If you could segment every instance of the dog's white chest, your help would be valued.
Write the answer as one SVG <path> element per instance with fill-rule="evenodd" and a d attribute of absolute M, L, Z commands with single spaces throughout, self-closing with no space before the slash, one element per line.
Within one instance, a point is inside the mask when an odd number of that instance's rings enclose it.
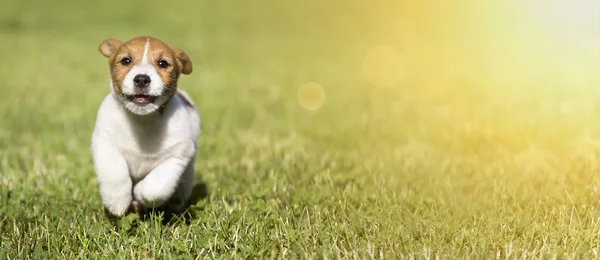
<path fill-rule="evenodd" d="M 175 154 L 184 154 L 195 153 L 195 147 L 199 134 L 198 124 L 199 118 L 196 112 L 189 107 L 184 106 L 179 97 L 174 98 L 161 117 L 139 117 L 130 115 L 111 97 L 107 97 L 101 106 L 94 134 L 96 138 L 104 138 L 114 145 L 126 160 L 132 180 L 138 181 L 147 175 L 163 161 L 171 157 Z"/>
<path fill-rule="evenodd" d="M 130 154 L 125 154 L 125 158 L 128 164 L 131 178 L 135 181 L 137 181 L 143 178 L 162 161 L 162 158 Z"/>

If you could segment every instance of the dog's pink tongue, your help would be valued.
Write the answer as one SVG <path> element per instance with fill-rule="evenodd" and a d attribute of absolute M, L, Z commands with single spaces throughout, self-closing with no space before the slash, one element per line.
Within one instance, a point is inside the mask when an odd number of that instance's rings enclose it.
<path fill-rule="evenodd" d="M 132 100 L 134 103 L 139 104 L 146 104 L 150 103 L 149 97 L 145 96 L 141 96 L 142 95 L 138 96 L 134 96 Z"/>

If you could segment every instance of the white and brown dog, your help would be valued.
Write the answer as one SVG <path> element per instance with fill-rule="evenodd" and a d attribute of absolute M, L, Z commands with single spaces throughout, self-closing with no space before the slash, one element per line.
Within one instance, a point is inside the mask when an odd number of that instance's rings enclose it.
<path fill-rule="evenodd" d="M 159 40 L 151 37 L 136 37 L 124 43 L 110 38 L 101 43 L 99 50 L 109 61 L 111 80 L 111 92 L 103 101 L 98 111 L 95 129 L 92 136 L 92 147 L 93 159 L 101 196 L 106 210 L 114 216 L 122 216 L 130 210 L 137 211 L 138 207 L 153 208 L 168 204 L 169 208 L 181 210 L 191 195 L 194 178 L 194 165 L 197 143 L 200 133 L 200 119 L 193 103 L 186 93 L 177 89 L 177 82 L 180 74 L 191 74 L 192 64 L 189 58 L 182 50 L 170 47 Z"/>

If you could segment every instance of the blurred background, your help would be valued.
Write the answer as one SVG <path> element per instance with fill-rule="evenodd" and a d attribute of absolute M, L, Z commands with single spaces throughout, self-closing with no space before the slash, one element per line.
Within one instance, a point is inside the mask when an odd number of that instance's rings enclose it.
<path fill-rule="evenodd" d="M 591 0 L 455 1 L 305 1 L 296 3 L 276 1 L 180 1 L 167 3 L 162 1 L 89 3 L 78 1 L 26 1 L 3 1 L 0 16 L 1 55 L 0 138 L 8 151 L 38 146 L 50 147 L 67 154 L 77 154 L 88 144 L 98 104 L 109 91 L 107 60 L 96 51 L 99 43 L 109 36 L 123 41 L 139 35 L 151 35 L 187 52 L 194 63 L 194 74 L 181 78 L 180 87 L 189 92 L 196 101 L 203 116 L 204 146 L 205 152 L 228 154 L 231 145 L 240 145 L 239 136 L 250 134 L 252 140 L 263 138 L 274 140 L 293 136 L 324 150 L 389 155 L 391 151 L 416 145 L 420 150 L 429 147 L 453 155 L 495 156 L 535 150 L 560 152 L 581 149 L 587 153 L 595 150 L 599 143 L 598 111 L 600 54 L 599 2 Z"/>
<path fill-rule="evenodd" d="M 446 144 L 445 136 L 468 135 L 483 138 L 502 135 L 516 142 L 515 138 L 534 139 L 543 135 L 553 140 L 564 134 L 582 134 L 595 117 L 598 94 L 600 53 L 599 2 L 591 0 L 460 1 L 343 1 L 283 3 L 279 1 L 240 2 L 236 1 L 202 2 L 193 1 L 165 2 L 90 3 L 74 1 L 28 1 L 3 1 L 0 22 L 2 61 L 0 69 L 3 93 L 0 98 L 4 121 L 19 117 L 16 128 L 27 132 L 47 121 L 79 118 L 88 130 L 93 111 L 107 90 L 108 72 L 104 58 L 96 53 L 97 45 L 107 36 L 125 40 L 138 35 L 152 35 L 188 52 L 193 59 L 195 70 L 192 76 L 183 78 L 181 86 L 192 93 L 213 123 L 205 125 L 208 131 L 229 129 L 218 124 L 225 123 L 272 133 L 300 132 L 313 139 L 331 144 L 352 145 L 363 143 L 405 141 L 412 138 L 422 138 Z M 13 131 L 4 130 L 3 137 L 9 137 Z M 230 118 L 226 122 L 215 118 Z"/>

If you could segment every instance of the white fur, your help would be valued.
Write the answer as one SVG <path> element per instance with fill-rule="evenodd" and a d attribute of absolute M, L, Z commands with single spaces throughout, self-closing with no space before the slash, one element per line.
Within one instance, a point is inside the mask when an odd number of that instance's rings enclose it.
<path fill-rule="evenodd" d="M 122 93 L 126 95 L 134 95 L 134 77 L 140 74 L 144 74 L 149 76 L 151 81 L 150 85 L 148 87 L 148 95 L 155 96 L 160 96 L 165 88 L 161 78 L 153 65 L 148 62 L 148 50 L 150 47 L 150 41 L 147 40 L 141 62 L 132 67 L 130 71 L 126 75 L 122 83 Z M 127 100 L 123 101 L 126 108 L 132 112 L 141 115 L 147 115 L 157 110 L 166 100 L 166 98 L 157 98 L 155 102 L 144 105 L 139 105 Z"/>
<path fill-rule="evenodd" d="M 191 197 L 194 175 L 194 162 L 197 142 L 200 134 L 200 118 L 194 107 L 187 104 L 180 95 L 184 95 L 189 100 L 187 94 L 179 90 L 167 105 L 162 113 L 153 113 L 145 115 L 135 114 L 128 110 L 114 93 L 109 94 L 102 103 L 98 112 L 95 129 L 92 138 L 92 151 L 95 168 L 103 203 L 108 211 L 117 216 L 125 214 L 130 204 L 136 201 L 147 207 L 156 207 L 167 201 L 173 201 L 181 206 Z"/>

